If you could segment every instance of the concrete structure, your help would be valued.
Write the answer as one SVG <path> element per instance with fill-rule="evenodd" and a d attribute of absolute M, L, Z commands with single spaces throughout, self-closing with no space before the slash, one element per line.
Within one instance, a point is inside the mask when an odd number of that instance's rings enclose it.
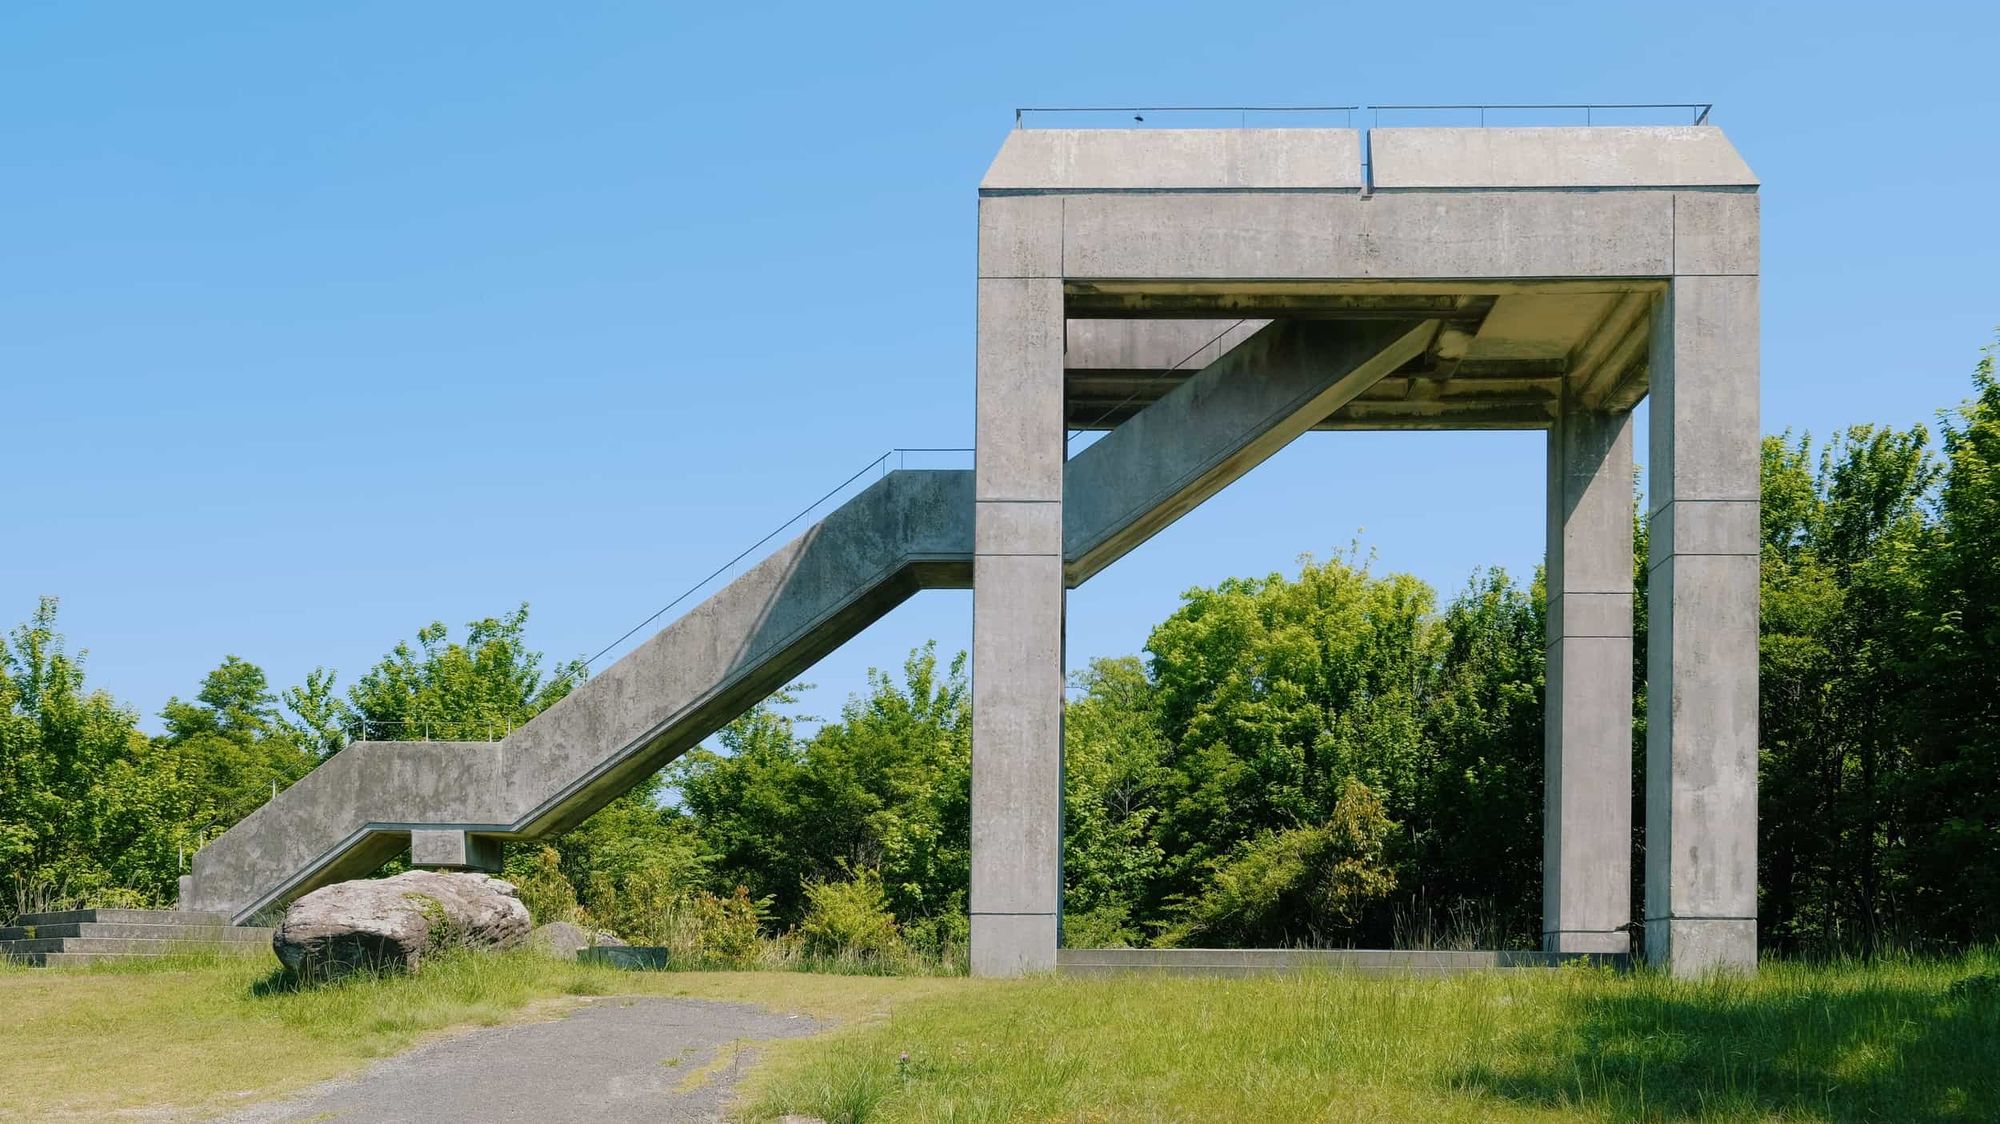
<path fill-rule="evenodd" d="M 1652 517 L 1646 937 L 1648 955 L 1683 973 L 1754 965 L 1757 523 L 1757 203 L 1754 178 L 1717 129 L 1015 130 L 979 189 L 975 470 L 893 473 L 501 743 L 357 743 L 199 853 L 185 902 L 237 918 L 376 865 L 408 843 L 427 861 L 470 868 L 497 858 L 492 841 L 561 831 L 692 745 L 920 588 L 974 588 L 973 970 L 1000 976 L 1058 967 L 1065 594 L 1308 429 L 1547 429 L 1550 579 L 1545 947 L 1552 953 L 1619 953 L 1630 921 L 1631 410 L 1652 393 Z M 1066 435 L 1079 428 L 1111 431 L 1072 457 Z"/>

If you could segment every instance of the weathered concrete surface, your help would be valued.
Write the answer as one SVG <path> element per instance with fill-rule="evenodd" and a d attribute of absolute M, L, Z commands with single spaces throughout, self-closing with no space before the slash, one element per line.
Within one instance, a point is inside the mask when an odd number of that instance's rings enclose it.
<path fill-rule="evenodd" d="M 1756 932 L 1759 573 L 1758 279 L 1752 274 L 1679 276 L 1654 318 L 1652 342 L 1651 499 L 1654 528 L 1649 555 L 1646 919 L 1647 956 L 1681 975 L 1756 967 Z"/>
<path fill-rule="evenodd" d="M 1063 675 L 1065 441 L 1063 293 L 1058 276 L 979 278 L 976 350 L 976 418 L 970 913 L 972 970 L 983 975 L 1009 975 L 1052 968 L 1060 904 Z M 982 229 L 1046 226 L 1045 209 L 1018 207 L 1015 200 L 981 199 Z M 1048 935 L 1048 940 L 1020 941 L 1006 936 L 1025 927 Z M 1001 233 L 1001 245 L 1039 242 L 1030 235 Z"/>
<path fill-rule="evenodd" d="M 1548 643 L 1546 675 L 1543 948 L 1551 952 L 1626 953 L 1632 941 L 1620 927 L 1631 923 L 1632 784 L 1633 480 L 1632 415 L 1604 413 L 1567 407 L 1549 434 L 1546 590 Z"/>
<path fill-rule="evenodd" d="M 741 1078 L 755 1061 L 758 1044 L 827 1030 L 829 1024 L 795 1013 L 775 1013 L 748 1006 L 684 999 L 614 998 L 595 999 L 552 1020 L 476 1030 L 437 1041 L 374 1065 L 358 1075 L 329 1082 L 284 1099 L 245 1110 L 228 1119 L 238 1124 L 339 1120 L 394 1124 L 542 1124 L 549 1121 L 658 1122 L 721 1121 Z"/>
<path fill-rule="evenodd" d="M 416 967 L 424 956 L 449 947 L 505 949 L 528 938 L 531 921 L 512 884 L 483 874 L 413 870 L 384 879 L 351 881 L 324 887 L 295 901 L 271 939 L 275 952 L 289 970 L 317 978 L 364 969 Z"/>
<path fill-rule="evenodd" d="M 1759 181 L 1719 128 L 1708 126 L 1662 127 L 1593 126 L 1517 128 L 1376 128 L 1369 132 L 1375 190 L 1416 189 L 1544 188 L 1559 189 L 1659 187 L 1756 187 Z"/>

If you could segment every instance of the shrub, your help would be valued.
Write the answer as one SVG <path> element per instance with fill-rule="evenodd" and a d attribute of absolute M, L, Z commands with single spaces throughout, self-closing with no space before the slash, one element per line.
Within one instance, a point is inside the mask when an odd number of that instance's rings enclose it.
<path fill-rule="evenodd" d="M 1387 896 L 1395 888 L 1396 878 L 1386 856 L 1387 841 L 1396 829 L 1377 795 L 1359 780 L 1349 777 L 1327 824 L 1265 832 L 1237 846 L 1214 864 L 1207 889 L 1183 907 L 1180 919 L 1161 939 L 1167 945 L 1202 943 L 1273 945 L 1332 942 L 1353 926 L 1367 907 Z"/>
<path fill-rule="evenodd" d="M 560 855 L 553 847 L 543 846 L 538 851 L 531 870 L 515 880 L 518 895 L 536 924 L 576 920 L 578 913 L 578 899 L 574 888 L 560 869 Z"/>
<path fill-rule="evenodd" d="M 879 872 L 870 869 L 845 882 L 814 882 L 805 887 L 808 908 L 796 931 L 802 950 L 806 955 L 832 959 L 893 960 L 902 956 L 906 950 L 890 908 Z"/>

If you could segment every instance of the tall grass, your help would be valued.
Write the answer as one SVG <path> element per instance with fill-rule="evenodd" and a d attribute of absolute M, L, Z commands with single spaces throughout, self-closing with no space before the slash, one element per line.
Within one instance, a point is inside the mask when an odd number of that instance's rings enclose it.
<path fill-rule="evenodd" d="M 782 1047 L 771 1068 L 753 1077 L 752 1119 L 802 1112 L 836 1122 L 1035 1120 L 1147 1121 L 1552 1120 L 2000 1120 L 2000 953 L 1989 950 L 1961 958 L 1824 965 L 1768 964 L 1756 978 L 1691 981 L 1589 968 L 1422 979 L 1329 974 L 1253 980 L 1150 978 L 974 984 L 948 998 L 908 1003 L 883 1020 Z"/>

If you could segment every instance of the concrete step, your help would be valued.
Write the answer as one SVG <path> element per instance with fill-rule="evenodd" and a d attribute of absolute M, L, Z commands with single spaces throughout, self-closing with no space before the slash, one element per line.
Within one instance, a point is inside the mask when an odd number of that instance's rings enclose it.
<path fill-rule="evenodd" d="M 1065 975 L 1094 976 L 1136 972 L 1201 975 L 1248 976 L 1317 971 L 1349 972 L 1366 975 L 1442 975 L 1473 971 L 1508 970 L 1548 970 L 1579 961 L 1622 968 L 1627 966 L 1628 956 L 1493 950 L 1461 951 L 1272 949 L 1065 949 L 1058 952 L 1057 969 Z"/>
<path fill-rule="evenodd" d="M 26 953 L 15 955 L 0 955 L 0 961 L 7 961 L 29 967 L 71 967 L 94 964 L 121 963 L 154 959 L 154 956 L 123 953 L 96 953 L 49 952 L 45 953 Z"/>
<path fill-rule="evenodd" d="M 210 952 L 250 955 L 269 951 L 269 942 L 186 939 L 171 940 L 163 939 L 89 937 L 53 937 L 0 941 L 0 956 L 52 953 L 94 953 L 148 956 Z"/>
<path fill-rule="evenodd" d="M 75 938 L 84 937 L 232 942 L 269 942 L 274 931 L 270 928 L 230 926 L 217 923 L 192 925 L 144 923 L 71 922 L 65 923 L 0 927 L 0 941 L 46 938 Z"/>
<path fill-rule="evenodd" d="M 216 912 L 140 909 L 85 908 L 81 909 L 20 915 L 12 920 L 11 927 L 88 923 L 162 924 L 204 926 L 229 925 L 231 918 L 227 915 Z"/>

